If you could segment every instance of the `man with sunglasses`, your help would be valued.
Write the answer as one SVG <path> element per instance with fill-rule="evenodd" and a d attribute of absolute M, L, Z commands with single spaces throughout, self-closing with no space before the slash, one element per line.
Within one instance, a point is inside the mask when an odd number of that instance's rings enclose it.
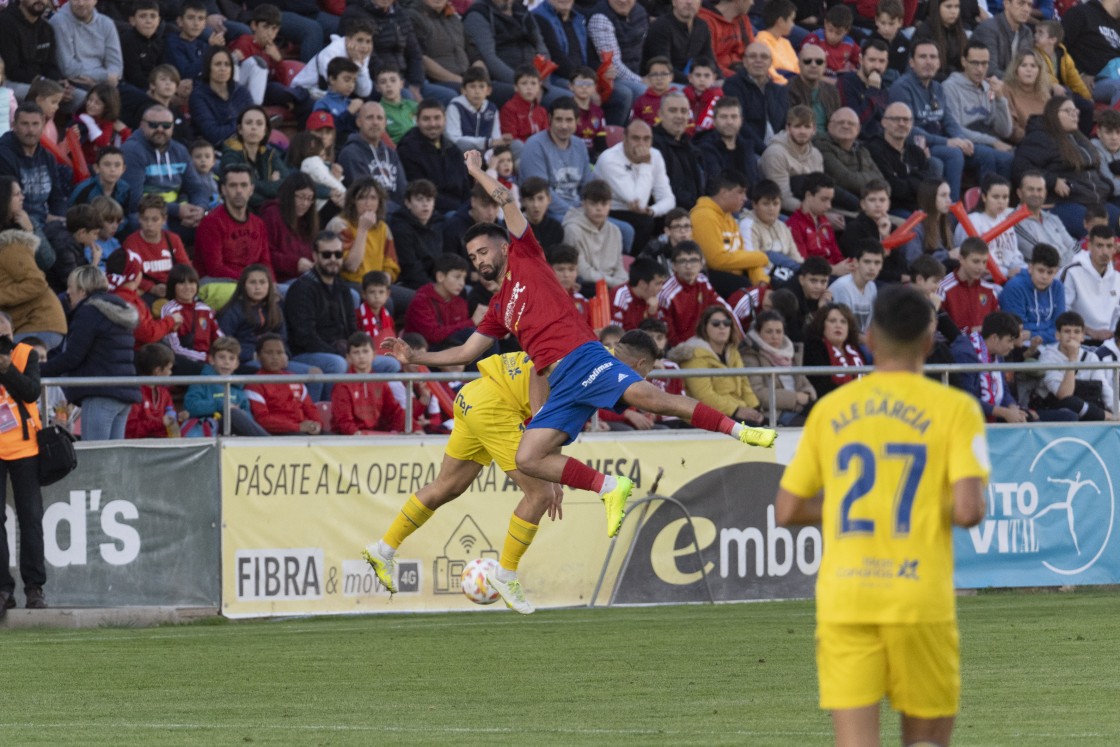
<path fill-rule="evenodd" d="M 210 192 L 205 182 L 193 168 L 187 147 L 173 139 L 174 117 L 170 109 L 162 105 L 154 105 L 144 110 L 139 131 L 127 140 L 121 147 L 125 162 L 124 180 L 129 186 L 131 198 L 130 205 L 125 206 L 134 224 L 140 198 L 145 194 L 160 194 L 167 204 L 169 227 L 188 243 L 193 240 L 193 231 L 202 220 Z"/>

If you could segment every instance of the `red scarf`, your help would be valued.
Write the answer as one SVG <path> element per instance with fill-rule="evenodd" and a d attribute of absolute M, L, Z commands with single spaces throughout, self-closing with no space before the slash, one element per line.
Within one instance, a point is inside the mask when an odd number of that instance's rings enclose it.
<path fill-rule="evenodd" d="M 826 340 L 825 344 L 827 348 L 831 366 L 844 367 L 853 367 L 862 366 L 864 363 L 858 350 L 849 344 L 845 344 L 842 348 L 838 348 Z M 858 377 L 853 374 L 834 374 L 831 378 L 835 384 L 842 385 Z"/>

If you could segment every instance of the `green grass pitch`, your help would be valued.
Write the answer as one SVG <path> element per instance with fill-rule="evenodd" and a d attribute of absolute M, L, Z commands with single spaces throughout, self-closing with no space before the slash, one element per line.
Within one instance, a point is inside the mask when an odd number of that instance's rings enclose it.
<path fill-rule="evenodd" d="M 151 629 L 5 631 L 0 656 L 0 741 L 6 745 L 205 745 L 570 744 L 825 745 L 832 739 L 827 717 L 816 709 L 811 602 L 784 602 L 735 605 L 546 611 L 525 619 L 512 613 L 377 616 L 202 624 Z M 955 745 L 1120 745 L 1119 596 L 1105 591 L 1059 594 L 989 594 L 960 599 L 964 692 Z M 884 711 L 884 745 L 897 744 L 897 719 Z"/>

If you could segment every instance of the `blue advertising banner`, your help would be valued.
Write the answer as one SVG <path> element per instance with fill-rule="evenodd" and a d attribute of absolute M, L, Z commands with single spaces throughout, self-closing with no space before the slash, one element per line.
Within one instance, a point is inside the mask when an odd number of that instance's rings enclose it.
<path fill-rule="evenodd" d="M 987 493 L 987 514 L 982 524 L 967 530 L 955 529 L 956 587 L 961 588 L 1120 584 L 1120 537 L 1117 532 L 1117 491 L 1120 487 L 1120 430 L 1111 425 L 1085 426 L 1072 427 L 991 428 L 988 433 L 993 471 Z"/>

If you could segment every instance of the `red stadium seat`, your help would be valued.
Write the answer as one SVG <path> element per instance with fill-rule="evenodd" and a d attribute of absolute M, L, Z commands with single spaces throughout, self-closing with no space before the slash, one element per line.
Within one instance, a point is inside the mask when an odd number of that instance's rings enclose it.
<path fill-rule="evenodd" d="M 608 125 L 606 128 L 606 141 L 607 147 L 613 146 L 622 141 L 624 136 L 625 131 L 623 127 L 614 125 Z"/>
<path fill-rule="evenodd" d="M 297 74 L 305 67 L 305 63 L 298 60 L 285 59 L 278 63 L 275 75 L 275 80 L 285 86 L 291 86 L 292 81 Z"/>

